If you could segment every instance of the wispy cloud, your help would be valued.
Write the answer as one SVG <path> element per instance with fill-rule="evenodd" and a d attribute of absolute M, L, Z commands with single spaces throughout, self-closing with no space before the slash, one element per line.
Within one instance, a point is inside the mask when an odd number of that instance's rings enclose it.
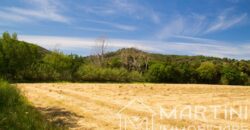
<path fill-rule="evenodd" d="M 174 35 L 181 35 L 192 36 L 199 35 L 204 28 L 206 23 L 206 16 L 192 13 L 191 15 L 187 16 L 177 15 L 170 18 L 172 20 L 167 21 L 165 25 L 164 23 L 163 26 L 160 30 L 156 32 L 156 37 L 159 39 L 168 39 L 168 38 L 173 36 Z"/>
<path fill-rule="evenodd" d="M 173 35 L 177 35 L 181 34 L 184 30 L 184 25 L 185 27 L 184 23 L 185 24 L 182 18 L 180 17 L 176 18 L 176 20 L 172 21 L 171 21 L 167 24 L 161 29 L 159 30 L 161 31 L 157 32 L 156 37 L 159 39 L 163 39 L 168 38 Z"/>
<path fill-rule="evenodd" d="M 113 15 L 117 13 L 113 8 L 111 8 L 100 6 L 95 6 L 83 5 L 81 8 L 84 12 L 97 15 L 105 15 L 105 16 L 109 15 Z"/>
<path fill-rule="evenodd" d="M 225 30 L 232 27 L 237 24 L 241 22 L 245 19 L 246 19 L 247 15 L 247 13 L 244 13 L 239 15 L 235 15 L 231 16 L 233 15 L 229 12 L 232 12 L 232 9 L 228 9 L 224 11 L 217 17 L 216 21 L 211 24 L 205 32 L 205 33 L 209 33 L 217 31 Z"/>
<path fill-rule="evenodd" d="M 123 24 L 116 23 L 112 22 L 104 21 L 99 20 L 101 21 L 95 20 L 86 20 L 84 21 L 90 22 L 102 24 L 104 24 L 118 29 L 126 31 L 133 31 L 137 30 L 137 27 L 131 25 Z"/>
<path fill-rule="evenodd" d="M 33 20 L 31 19 L 47 20 L 52 21 L 65 23 L 69 23 L 69 19 L 55 12 L 51 11 L 45 11 L 39 10 L 27 9 L 13 7 L 5 9 L 11 14 L 12 14 L 12 16 L 16 14 L 25 19 Z"/>
<path fill-rule="evenodd" d="M 29 22 L 30 20 L 30 19 L 23 16 L 21 16 L 17 14 L 12 14 L 6 11 L 2 11 L 4 10 L 0 11 L 0 17 L 2 21 L 7 21 L 22 22 Z"/>
<path fill-rule="evenodd" d="M 109 32 L 118 32 L 120 31 L 109 29 L 98 28 L 86 27 L 76 27 L 75 29 L 88 31 L 95 32 L 106 32 L 104 33 Z"/>
<path fill-rule="evenodd" d="M 132 16 L 136 17 L 137 18 L 145 17 L 148 18 L 155 23 L 159 23 L 160 22 L 160 18 L 158 13 L 151 8 L 144 6 L 142 5 L 144 4 L 139 4 L 134 1 L 132 2 L 133 1 L 123 0 L 113 0 L 113 5 L 117 8 L 115 9 L 119 10 L 123 12 L 126 12 Z"/>
<path fill-rule="evenodd" d="M 169 39 L 167 38 L 174 36 L 172 35 L 187 36 L 201 36 L 207 34 L 216 32 L 226 30 L 235 26 L 236 26 L 242 22 L 247 18 L 247 13 L 236 13 L 234 9 L 232 8 L 228 8 L 230 9 L 225 9 L 221 12 L 212 16 L 205 14 L 190 13 L 190 15 L 185 15 L 176 14 L 175 16 L 171 17 L 169 21 L 166 22 L 166 24 L 163 24 L 162 28 L 157 31 L 155 36 L 159 39 Z"/>
<path fill-rule="evenodd" d="M 69 23 L 70 21 L 70 19 L 60 13 L 61 5 L 59 1 L 57 0 L 24 0 L 25 3 L 30 5 L 30 6 L 34 8 L 14 7 L 6 7 L 1 9 L 0 12 L 2 14 L 0 17 L 2 17 L 4 21 L 5 20 L 6 20 L 14 22 L 21 22 L 19 21 L 26 22 L 30 22 L 36 20 L 44 20 L 58 22 L 65 23 Z"/>
<path fill-rule="evenodd" d="M 18 39 L 22 40 L 38 44 L 39 45 L 48 49 L 61 48 L 59 49 L 72 48 L 92 48 L 96 46 L 96 39 L 92 38 L 85 38 L 69 37 L 51 36 L 44 36 L 26 35 L 22 35 L 18 37 L 20 38 Z M 140 41 L 133 40 L 115 39 L 107 39 L 108 45 L 111 48 L 115 48 L 134 47 L 139 48 L 143 50 L 151 51 L 157 49 L 153 47 L 148 45 L 145 45 L 144 42 Z"/>
<path fill-rule="evenodd" d="M 155 52 L 168 54 L 201 55 L 211 56 L 222 57 L 220 58 L 226 57 L 240 59 L 250 59 L 249 54 L 250 56 L 249 48 L 250 48 L 249 44 L 241 44 L 235 45 L 228 43 L 217 41 L 211 39 L 207 39 L 192 37 L 184 37 L 193 40 L 193 42 L 185 41 L 187 42 L 173 42 L 151 41 L 138 40 L 116 39 L 107 39 L 109 48 L 120 48 L 129 47 L 133 47 L 150 52 Z M 23 40 L 35 43 L 48 49 L 53 49 L 57 48 L 58 49 L 67 50 L 71 49 L 72 50 L 76 48 L 79 50 L 84 49 L 90 50 L 96 46 L 96 39 L 90 38 L 65 37 L 53 36 L 37 36 L 27 35 L 23 35 L 19 37 L 22 41 Z"/>
<path fill-rule="evenodd" d="M 100 6 L 94 5 L 90 5 L 92 6 L 86 5 L 82 6 L 82 8 L 86 13 L 90 13 L 101 16 L 118 16 L 126 16 L 134 19 L 141 20 L 143 19 L 144 20 L 146 19 L 154 23 L 158 23 L 162 20 L 161 19 L 158 12 L 156 12 L 153 8 L 149 7 L 146 6 L 141 3 L 137 3 L 137 1 L 133 0 L 108 0 Z"/>

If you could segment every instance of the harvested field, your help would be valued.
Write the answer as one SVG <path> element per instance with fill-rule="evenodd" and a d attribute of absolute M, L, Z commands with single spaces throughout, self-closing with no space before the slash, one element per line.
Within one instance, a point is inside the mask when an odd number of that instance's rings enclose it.
<path fill-rule="evenodd" d="M 238 86 L 208 85 L 180 84 L 119 84 L 63 83 L 38 83 L 36 84 L 18 84 L 18 86 L 28 98 L 31 103 L 45 114 L 52 122 L 69 127 L 70 129 L 85 130 L 105 130 L 126 129 L 139 129 L 154 128 L 155 130 L 175 128 L 180 128 L 178 129 L 193 127 L 188 129 L 197 129 L 196 127 L 211 127 L 216 130 L 220 127 L 239 127 L 239 129 L 250 129 L 250 87 Z M 168 116 L 172 112 L 172 116 Z"/>

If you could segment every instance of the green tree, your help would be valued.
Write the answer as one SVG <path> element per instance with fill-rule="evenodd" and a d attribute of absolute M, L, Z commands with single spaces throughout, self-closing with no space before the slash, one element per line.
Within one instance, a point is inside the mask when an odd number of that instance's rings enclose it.
<path fill-rule="evenodd" d="M 14 40 L 18 40 L 18 38 L 17 33 L 13 33 L 12 36 L 13 41 Z"/>
<path fill-rule="evenodd" d="M 238 68 L 229 64 L 224 64 L 223 67 L 222 72 L 221 83 L 223 84 L 236 85 L 241 84 L 241 72 L 237 69 Z"/>
<path fill-rule="evenodd" d="M 73 61 L 72 63 L 72 58 L 66 55 L 65 55 L 61 52 L 56 51 L 51 53 L 50 53 L 46 55 L 45 56 L 42 60 L 44 64 L 49 65 L 47 66 L 51 66 L 48 68 L 53 68 L 56 72 L 60 74 L 61 75 L 57 78 L 55 77 L 56 80 L 71 80 L 72 78 L 71 68 L 73 64 L 72 65 Z"/>
<path fill-rule="evenodd" d="M 176 80 L 175 73 L 179 73 L 170 65 L 165 65 L 160 63 L 156 63 L 156 64 L 151 65 L 149 68 L 147 75 L 149 81 L 152 82 L 175 82 Z"/>
<path fill-rule="evenodd" d="M 142 79 L 140 74 L 136 72 L 130 72 L 130 73 L 124 68 L 106 68 L 100 67 L 90 64 L 87 65 L 83 64 L 79 69 L 77 75 L 78 73 L 78 79 L 80 79 L 82 81 L 92 81 L 103 82 L 130 82 L 141 81 Z"/>
<path fill-rule="evenodd" d="M 9 33 L 8 32 L 4 32 L 2 35 L 2 39 L 6 41 L 8 41 L 12 39 Z"/>
<path fill-rule="evenodd" d="M 197 71 L 200 79 L 202 83 L 215 83 L 219 82 L 217 80 L 218 71 L 216 70 L 216 66 L 211 62 L 202 62 L 200 66 L 199 67 L 196 71 Z"/>
<path fill-rule="evenodd" d="M 0 73 L 5 77 L 10 80 L 23 80 L 23 74 L 31 64 L 37 61 L 37 59 L 41 59 L 41 55 L 39 51 L 38 50 L 38 46 L 24 42 L 18 41 L 11 38 L 9 33 L 5 32 L 0 40 L 0 64 L 1 68 L 0 69 Z"/>

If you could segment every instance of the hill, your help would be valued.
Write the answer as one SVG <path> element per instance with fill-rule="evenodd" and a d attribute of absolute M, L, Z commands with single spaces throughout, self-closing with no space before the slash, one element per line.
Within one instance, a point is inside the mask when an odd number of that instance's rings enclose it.
<path fill-rule="evenodd" d="M 113 52 L 105 53 L 101 52 L 94 55 L 84 57 L 77 55 L 67 55 L 58 51 L 50 51 L 31 43 L 29 43 L 22 41 L 18 41 L 16 33 L 11 36 L 7 33 L 3 33 L 3 35 L 0 39 L 0 73 L 1 77 L 13 82 L 51 82 L 60 81 L 83 82 L 150 82 L 173 83 L 195 83 L 218 84 L 237 84 L 246 85 L 250 84 L 250 61 L 224 58 L 201 56 L 165 55 L 145 52 L 134 48 L 123 48 Z"/>

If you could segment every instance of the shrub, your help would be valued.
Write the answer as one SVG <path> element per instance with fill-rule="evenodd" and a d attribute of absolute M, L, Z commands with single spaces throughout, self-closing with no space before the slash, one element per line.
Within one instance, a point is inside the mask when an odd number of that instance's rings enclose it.
<path fill-rule="evenodd" d="M 126 69 L 122 68 L 111 68 L 97 67 L 93 65 L 82 65 L 79 69 L 77 73 L 78 76 L 76 77 L 82 81 L 88 81 L 109 82 L 133 82 L 142 81 L 142 75 L 135 71 L 129 72 Z"/>
<path fill-rule="evenodd" d="M 54 125 L 49 123 L 39 112 L 28 104 L 25 98 L 21 95 L 19 90 L 14 86 L 13 85 L 9 85 L 7 82 L 0 80 L 0 129 L 7 130 L 37 130 L 35 129 L 44 130 L 60 129 L 55 126 Z"/>
<path fill-rule="evenodd" d="M 219 76 L 217 76 L 218 74 L 216 68 L 216 66 L 211 62 L 205 62 L 201 63 L 200 67 L 195 70 L 198 72 L 200 80 L 202 81 L 200 82 L 207 83 L 215 83 L 217 82 L 216 78 Z"/>
<path fill-rule="evenodd" d="M 242 83 L 241 80 L 241 73 L 236 67 L 229 65 L 224 65 L 222 71 L 221 83 L 223 84 L 230 85 L 237 85 Z"/>
<path fill-rule="evenodd" d="M 145 81 L 144 77 L 141 75 L 143 74 L 141 74 L 137 71 L 133 71 L 129 73 L 128 80 L 131 82 L 141 82 Z"/>
<path fill-rule="evenodd" d="M 151 65 L 147 74 L 148 80 L 151 82 L 175 82 L 176 80 L 176 79 L 175 75 L 177 74 L 177 69 L 176 71 L 174 67 L 170 65 L 166 65 L 157 63 L 158 64 L 153 64 L 152 67 Z"/>

